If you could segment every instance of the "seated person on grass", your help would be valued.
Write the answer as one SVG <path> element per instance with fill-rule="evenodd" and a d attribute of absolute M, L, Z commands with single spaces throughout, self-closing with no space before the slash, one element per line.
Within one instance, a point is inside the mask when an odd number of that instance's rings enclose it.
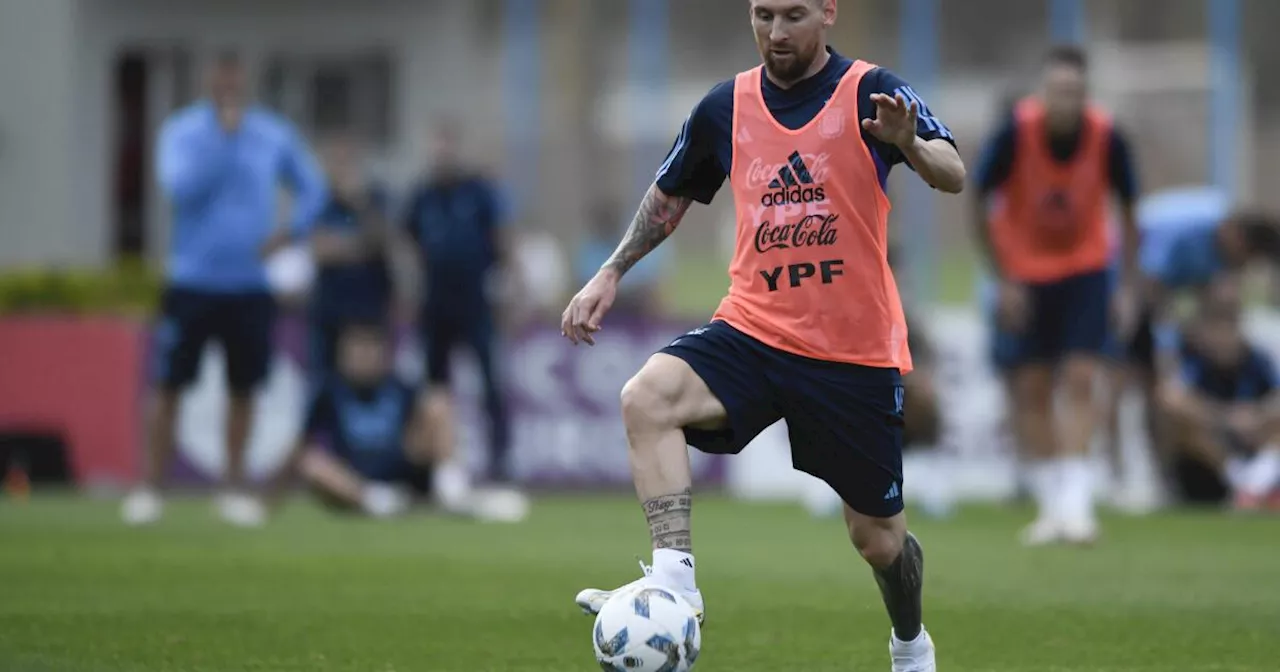
<path fill-rule="evenodd" d="M 1272 359 L 1248 341 L 1242 328 L 1240 291 L 1234 282 L 1224 281 L 1209 286 L 1195 318 L 1186 325 L 1175 356 L 1180 360 L 1176 379 L 1162 381 L 1161 399 L 1169 426 L 1171 461 L 1175 466 L 1176 481 L 1186 501 L 1219 502 L 1232 495 L 1236 509 L 1255 510 L 1266 508 L 1280 509 L 1280 394 L 1280 382 Z"/>
<path fill-rule="evenodd" d="M 304 430 L 290 463 L 311 489 L 327 504 L 377 517 L 389 517 L 405 512 L 416 498 L 431 496 L 446 510 L 460 511 L 469 496 L 469 482 L 465 469 L 452 459 L 452 439 L 439 433 L 449 425 L 431 418 L 420 402 L 418 392 L 392 374 L 389 338 L 385 327 L 378 323 L 351 323 L 340 331 L 337 371 L 320 384 L 307 412 Z"/>

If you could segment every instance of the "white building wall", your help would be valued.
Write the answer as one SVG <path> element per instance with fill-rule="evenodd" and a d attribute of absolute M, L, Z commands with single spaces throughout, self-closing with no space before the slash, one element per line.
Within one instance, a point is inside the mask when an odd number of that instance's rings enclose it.
<path fill-rule="evenodd" d="M 83 158 L 76 144 L 76 80 L 77 0 L 0 0 L 0 267 L 39 264 L 88 264 L 102 258 L 104 229 L 85 227 L 75 201 L 67 197 L 69 178 Z"/>

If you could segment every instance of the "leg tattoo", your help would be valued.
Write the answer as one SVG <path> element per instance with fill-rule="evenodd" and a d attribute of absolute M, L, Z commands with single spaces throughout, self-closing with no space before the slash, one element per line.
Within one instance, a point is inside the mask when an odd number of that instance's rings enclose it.
<path fill-rule="evenodd" d="M 655 497 L 643 502 L 643 506 L 650 530 L 654 550 L 668 548 L 685 552 L 691 552 L 691 488 L 687 488 L 680 493 Z"/>
<path fill-rule="evenodd" d="M 912 641 L 918 636 L 922 628 L 923 550 L 914 536 L 908 532 L 901 552 L 897 559 L 887 567 L 874 569 L 874 574 L 896 635 L 902 641 Z"/>

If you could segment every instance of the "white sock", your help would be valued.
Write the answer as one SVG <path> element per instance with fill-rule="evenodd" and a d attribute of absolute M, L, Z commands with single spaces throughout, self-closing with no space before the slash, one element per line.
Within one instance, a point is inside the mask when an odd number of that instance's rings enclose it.
<path fill-rule="evenodd" d="M 440 502 L 447 507 L 459 505 L 468 495 L 471 490 L 470 474 L 461 460 L 453 459 L 435 466 L 432 478 L 432 484 L 435 495 Z"/>
<path fill-rule="evenodd" d="M 1059 515 L 1061 474 L 1057 460 L 1048 460 L 1034 460 L 1027 465 L 1026 472 L 1029 487 L 1039 510 L 1039 517 L 1043 519 L 1054 519 Z"/>
<path fill-rule="evenodd" d="M 673 549 L 654 549 L 653 554 L 653 572 L 663 580 L 670 582 L 673 587 L 685 592 L 697 592 L 695 577 L 695 564 L 693 554 Z"/>
<path fill-rule="evenodd" d="M 1070 520 L 1080 522 L 1091 521 L 1094 516 L 1093 503 L 1094 499 L 1093 466 L 1086 456 L 1069 456 L 1061 459 L 1062 487 L 1062 514 Z"/>
<path fill-rule="evenodd" d="M 1240 476 L 1238 488 L 1241 493 L 1249 496 L 1260 497 L 1268 495 L 1280 482 L 1280 447 L 1274 446 L 1266 446 L 1249 460 Z"/>

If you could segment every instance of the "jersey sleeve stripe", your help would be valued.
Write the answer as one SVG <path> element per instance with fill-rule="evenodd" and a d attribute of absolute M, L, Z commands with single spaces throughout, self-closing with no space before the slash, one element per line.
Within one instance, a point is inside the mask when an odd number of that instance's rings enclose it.
<path fill-rule="evenodd" d="M 691 123 L 692 116 L 689 116 L 682 125 L 680 132 L 672 149 L 657 172 L 657 178 L 659 179 L 665 176 L 675 161 L 685 152 L 688 143 L 689 127 Z"/>

